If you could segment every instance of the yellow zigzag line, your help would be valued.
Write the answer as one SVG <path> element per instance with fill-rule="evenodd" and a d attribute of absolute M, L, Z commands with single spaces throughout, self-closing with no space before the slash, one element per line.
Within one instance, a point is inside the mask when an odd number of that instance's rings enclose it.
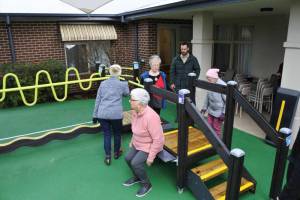
<path fill-rule="evenodd" d="M 20 137 L 15 139 L 11 141 L 6 143 L 0 144 L 0 147 L 2 147 L 10 145 L 20 140 L 26 140 L 24 139 L 33 140 L 38 140 L 44 138 L 49 135 L 54 134 L 52 133 L 66 134 L 70 133 L 78 129 L 83 128 L 96 128 L 100 127 L 100 124 L 95 124 L 97 125 L 81 125 L 69 130 L 65 131 L 53 131 L 47 132 L 47 133 L 40 136 L 32 137 Z"/>
<path fill-rule="evenodd" d="M 92 73 L 89 79 L 81 79 L 79 73 L 77 69 L 73 67 L 66 69 L 65 80 L 64 82 L 59 82 L 53 83 L 49 73 L 47 71 L 43 70 L 40 71 L 36 74 L 35 85 L 31 86 L 21 86 L 19 79 L 14 73 L 9 73 L 4 75 L 2 83 L 3 83 L 3 89 L 0 90 L 1 95 L 0 102 L 1 102 L 5 99 L 7 91 L 8 92 L 10 92 L 19 91 L 23 102 L 26 106 L 32 106 L 36 104 L 38 95 L 38 89 L 41 88 L 51 87 L 52 92 L 53 96 L 56 101 L 61 102 L 66 100 L 68 95 L 68 85 L 71 84 L 79 83 L 80 88 L 85 91 L 89 90 L 92 86 L 92 82 L 102 80 L 108 79 L 109 77 L 110 76 L 94 78 L 95 76 L 99 76 L 99 73 Z M 29 89 L 34 89 L 34 98 L 33 100 L 30 104 L 25 97 L 23 90 L 31 90 Z M 13 77 L 16 82 L 17 86 L 18 87 L 12 88 L 6 88 L 6 84 L 7 80 L 9 77 Z M 58 98 L 54 87 L 57 86 L 61 86 L 63 85 L 64 87 L 64 95 L 62 98 Z M 49 82 L 48 84 L 39 84 L 39 78 L 42 74 L 46 75 Z M 73 80 L 69 81 L 69 75 L 71 71 L 75 72 L 75 73 L 77 80 Z M 139 87 L 143 87 L 143 86 L 132 81 L 128 82 Z M 87 82 L 89 83 L 87 87 L 83 86 L 82 82 Z M 120 76 L 129 77 L 134 77 L 131 75 L 122 75 Z M 120 79 L 124 80 L 125 79 L 120 77 Z"/>

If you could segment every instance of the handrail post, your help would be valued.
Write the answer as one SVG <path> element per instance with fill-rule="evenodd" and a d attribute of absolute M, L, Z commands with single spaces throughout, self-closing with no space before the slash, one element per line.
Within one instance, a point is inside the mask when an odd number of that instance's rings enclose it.
<path fill-rule="evenodd" d="M 239 194 L 241 182 L 243 167 L 243 165 L 245 153 L 243 150 L 237 148 L 230 151 L 230 166 L 228 166 L 229 170 L 228 175 L 227 185 L 226 192 L 226 200 L 236 200 L 239 198 Z"/>
<path fill-rule="evenodd" d="M 196 73 L 192 72 L 193 73 L 189 73 L 188 76 L 188 90 L 190 91 L 190 95 L 189 95 L 192 102 L 193 103 L 196 105 L 196 97 L 195 99 L 196 87 L 194 85 L 194 81 L 196 78 Z M 189 117 L 189 121 L 188 123 L 193 126 L 194 125 L 194 121 L 190 118 Z"/>
<path fill-rule="evenodd" d="M 196 105 L 195 95 L 196 89 L 194 85 L 194 81 L 196 78 L 196 73 L 192 72 L 193 73 L 189 73 L 188 76 L 188 88 L 190 92 L 190 98 L 195 105 Z"/>
<path fill-rule="evenodd" d="M 231 149 L 232 137 L 233 130 L 234 116 L 235 105 L 234 92 L 234 88 L 236 87 L 237 83 L 234 81 L 228 81 L 227 84 L 226 104 L 225 113 L 224 125 L 223 136 L 223 141 L 225 145 L 226 145 L 228 149 Z"/>
<path fill-rule="evenodd" d="M 190 93 L 190 91 L 186 89 L 180 89 L 178 95 L 178 100 L 177 104 L 178 108 L 178 140 L 177 153 L 178 157 L 177 176 L 177 186 L 178 192 L 182 192 L 186 182 L 187 157 L 188 141 L 188 117 L 187 113 L 185 109 L 185 103 L 186 97 L 188 97 Z"/>
<path fill-rule="evenodd" d="M 285 170 L 288 154 L 291 137 L 291 133 L 292 133 L 291 129 L 287 128 L 281 128 L 279 132 L 281 136 L 277 145 L 277 147 L 275 161 L 272 178 L 271 186 L 269 196 L 272 199 L 276 199 L 276 197 L 280 194 L 282 187 Z"/>
<path fill-rule="evenodd" d="M 134 63 L 133 61 L 133 77 L 134 81 L 137 79 L 135 78 L 139 78 L 139 64 L 136 60 Z"/>

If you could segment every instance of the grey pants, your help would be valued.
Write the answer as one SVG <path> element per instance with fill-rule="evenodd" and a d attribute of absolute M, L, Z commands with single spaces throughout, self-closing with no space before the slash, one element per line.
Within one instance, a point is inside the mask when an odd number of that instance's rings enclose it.
<path fill-rule="evenodd" d="M 145 168 L 145 163 L 148 157 L 148 153 L 141 151 L 137 150 L 132 146 L 133 147 L 129 148 L 129 152 L 126 154 L 125 159 L 128 165 L 132 171 L 135 177 L 139 179 L 140 180 L 142 184 L 149 183 L 149 181 Z"/>

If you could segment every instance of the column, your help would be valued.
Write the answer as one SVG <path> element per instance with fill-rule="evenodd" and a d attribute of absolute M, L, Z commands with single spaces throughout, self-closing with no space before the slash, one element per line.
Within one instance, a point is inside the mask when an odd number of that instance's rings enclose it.
<path fill-rule="evenodd" d="M 201 69 L 199 79 L 204 80 L 206 79 L 205 74 L 208 69 L 211 68 L 212 64 L 212 59 L 213 37 L 213 17 L 211 13 L 207 12 L 202 12 L 193 16 L 193 36 L 192 45 L 193 55 L 198 59 Z M 204 103 L 204 100 L 206 95 L 206 91 L 201 89 L 202 90 L 198 89 L 196 91 L 196 104 L 199 109 L 201 109 Z"/>
<path fill-rule="evenodd" d="M 284 43 L 285 51 L 283 70 L 281 85 L 281 87 L 295 90 L 300 91 L 300 81 L 299 77 L 300 73 L 300 30 L 300 0 L 293 0 L 291 5 L 290 12 L 289 26 L 288 29 L 287 41 Z M 292 132 L 292 144 L 295 139 L 297 135 L 300 124 L 300 104 L 298 101 L 298 106 L 295 115 L 293 123 Z"/>

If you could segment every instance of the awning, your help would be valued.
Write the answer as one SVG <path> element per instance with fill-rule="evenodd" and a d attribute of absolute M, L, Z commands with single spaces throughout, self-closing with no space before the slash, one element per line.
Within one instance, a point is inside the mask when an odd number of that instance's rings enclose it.
<path fill-rule="evenodd" d="M 62 41 L 77 41 L 98 40 L 116 40 L 117 38 L 117 34 L 115 29 L 113 25 L 109 25 L 89 24 L 61 24 L 60 26 L 60 30 L 62 38 Z"/>

